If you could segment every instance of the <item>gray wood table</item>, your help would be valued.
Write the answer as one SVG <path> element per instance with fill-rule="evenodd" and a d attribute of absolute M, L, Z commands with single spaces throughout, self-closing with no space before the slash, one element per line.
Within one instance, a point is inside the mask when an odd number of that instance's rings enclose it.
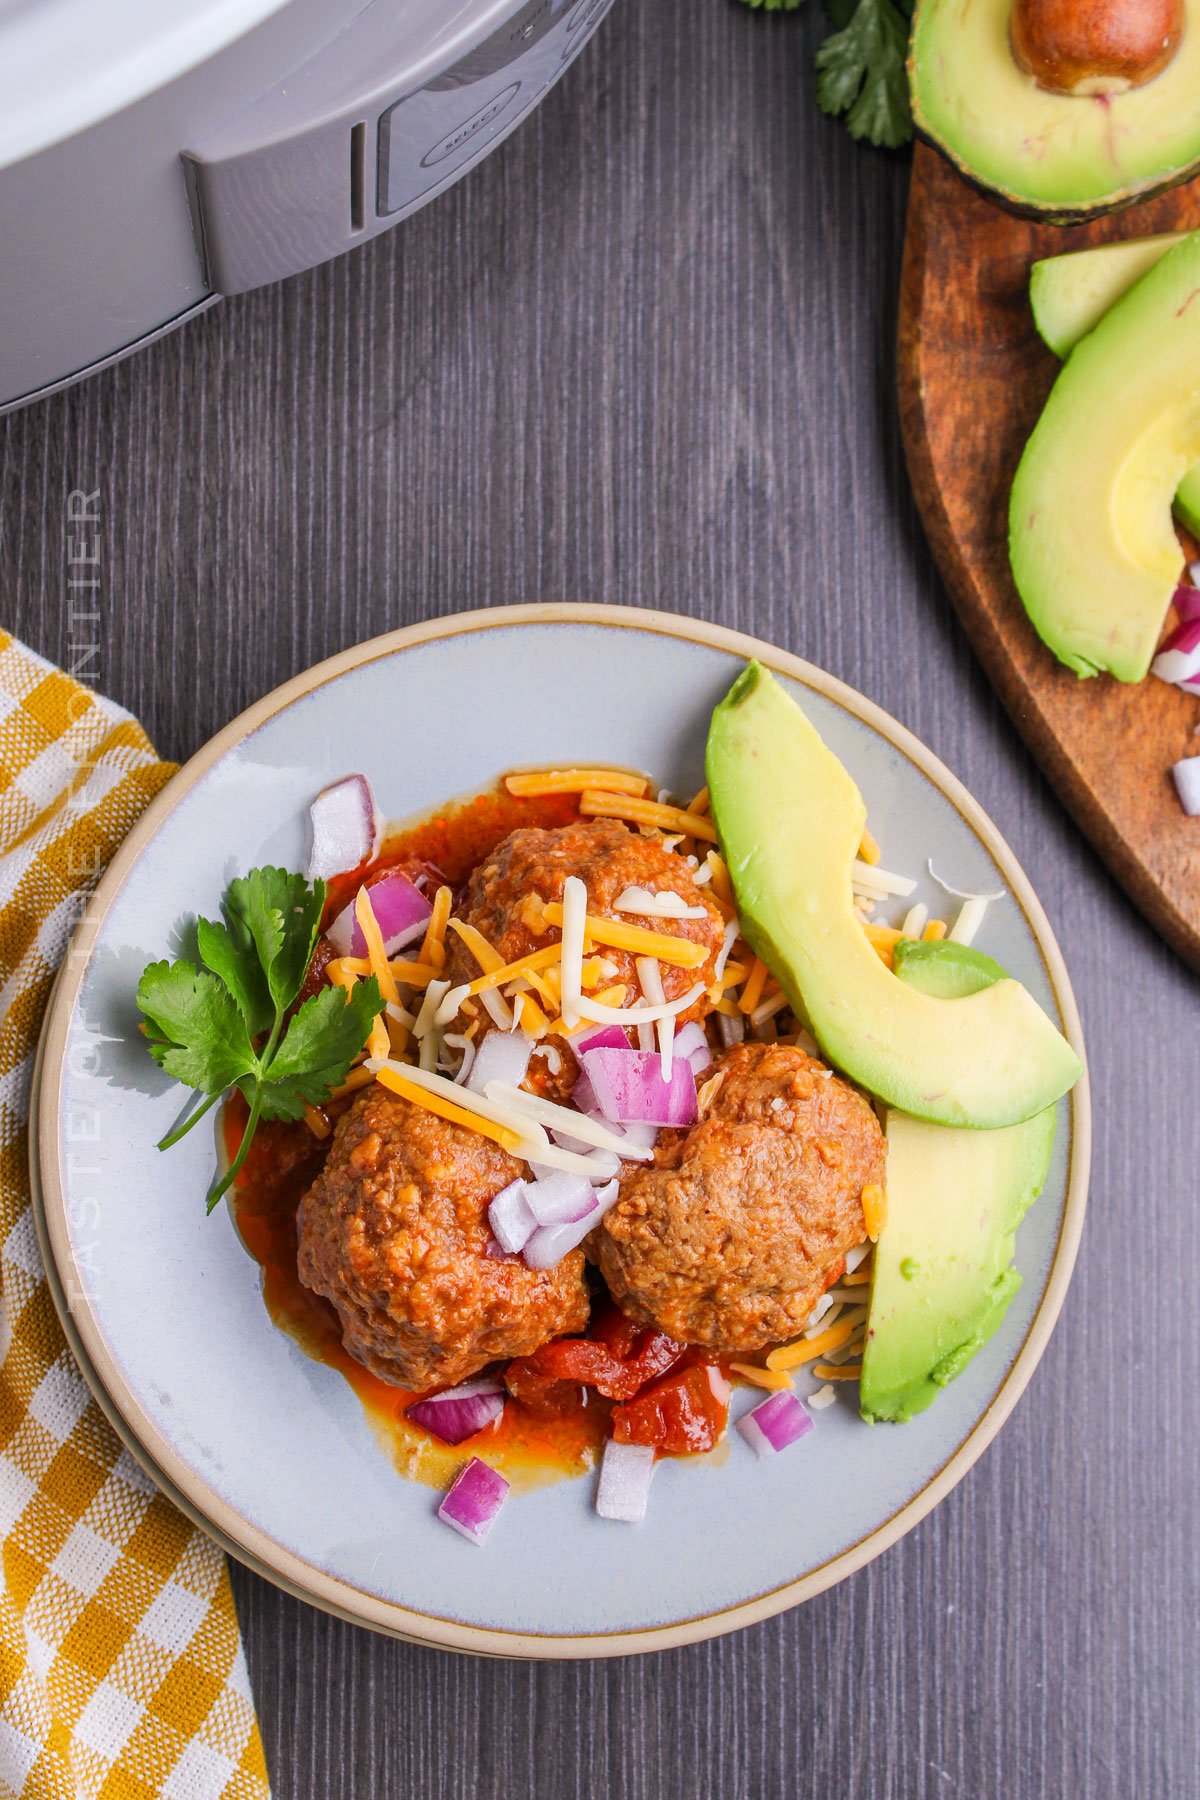
<path fill-rule="evenodd" d="M 275 1789 L 281 1800 L 583 1800 L 801 1800 L 1170 1800 L 1200 1794 L 1197 1675 L 1200 1334 L 1195 1296 L 1200 986 L 1152 937 L 1054 801 L 963 642 L 913 515 L 893 403 L 893 336 L 908 164 L 855 146 L 815 109 L 811 67 L 818 17 L 765 18 L 718 0 L 624 0 L 547 104 L 466 181 L 403 228 L 333 266 L 222 307 L 140 358 L 1 426 L 0 621 L 59 662 L 70 657 L 65 528 L 68 490 L 100 488 L 103 523 L 100 684 L 143 718 L 165 755 L 183 758 L 248 702 L 314 660 L 381 630 L 446 610 L 552 597 L 654 604 L 760 633 L 830 669 L 896 713 L 968 783 L 1017 849 L 1062 939 L 1088 1032 L 1096 1106 L 1095 1176 L 1080 1263 L 1055 1339 L 1011 1422 L 952 1496 L 907 1539 L 856 1577 L 788 1616 L 707 1645 L 628 1662 L 526 1666 L 446 1656 L 384 1640 L 324 1617 L 239 1569 L 234 1578 Z"/>

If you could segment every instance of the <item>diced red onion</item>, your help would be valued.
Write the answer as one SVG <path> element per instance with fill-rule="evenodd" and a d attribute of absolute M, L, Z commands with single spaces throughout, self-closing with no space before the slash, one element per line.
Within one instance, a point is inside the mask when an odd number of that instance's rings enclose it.
<path fill-rule="evenodd" d="M 307 873 L 309 880 L 326 879 L 357 869 L 372 858 L 378 845 L 379 819 L 370 783 L 360 774 L 354 774 L 322 790 L 310 807 L 312 839 Z"/>
<path fill-rule="evenodd" d="M 691 1022 L 677 1029 L 674 1040 L 674 1054 L 689 1063 L 696 1077 L 702 1074 L 712 1065 L 713 1053 L 703 1026 L 696 1022 Z"/>
<path fill-rule="evenodd" d="M 489 1222 L 495 1238 L 505 1252 L 515 1254 L 523 1249 L 538 1223 L 528 1202 L 525 1181 L 518 1179 L 511 1183 L 494 1198 L 488 1209 Z"/>
<path fill-rule="evenodd" d="M 637 1523 L 642 1521 L 646 1513 L 649 1491 L 655 1468 L 655 1449 L 651 1446 L 621 1444 L 610 1439 L 606 1444 L 602 1461 L 595 1503 L 597 1513 L 605 1519 L 621 1522 Z"/>
<path fill-rule="evenodd" d="M 578 1109 L 589 1117 L 605 1121 L 628 1148 L 627 1154 L 636 1154 L 636 1160 L 645 1160 L 647 1152 L 653 1152 L 658 1137 L 658 1127 L 644 1122 L 630 1123 L 622 1126 L 606 1119 L 599 1105 L 591 1082 L 586 1073 L 581 1070 L 571 1094 L 571 1099 Z M 553 1134 L 558 1142 L 558 1134 Z"/>
<path fill-rule="evenodd" d="M 557 1171 L 526 1184 L 525 1194 L 526 1202 L 538 1226 L 549 1227 L 576 1224 L 589 1216 L 596 1208 L 595 1190 L 585 1178 Z"/>
<path fill-rule="evenodd" d="M 1161 679 L 1170 683 L 1190 682 L 1200 678 L 1200 615 L 1187 620 L 1170 633 L 1151 665 L 1151 671 Z"/>
<path fill-rule="evenodd" d="M 572 1250 L 578 1246 L 599 1221 L 617 1198 L 618 1182 L 613 1178 L 604 1189 L 592 1190 L 593 1204 L 587 1213 L 579 1220 L 554 1226 L 539 1227 L 531 1236 L 525 1245 L 522 1253 L 527 1266 L 536 1270 L 553 1268 Z"/>
<path fill-rule="evenodd" d="M 475 1059 L 465 1086 L 482 1096 L 488 1083 L 498 1081 L 512 1087 L 519 1087 L 526 1077 L 534 1043 L 521 1031 L 509 1032 L 490 1029 L 478 1044 Z"/>
<path fill-rule="evenodd" d="M 1183 810 L 1189 816 L 1200 816 L 1200 755 L 1177 761 L 1172 768 L 1172 774 Z"/>
<path fill-rule="evenodd" d="M 504 1406 L 503 1385 L 498 1378 L 486 1377 L 461 1384 L 457 1387 L 423 1399 L 408 1407 L 405 1416 L 447 1444 L 458 1444 L 494 1423 L 502 1414 Z"/>
<path fill-rule="evenodd" d="M 568 1040 L 571 1048 L 578 1058 L 583 1051 L 600 1048 L 616 1048 L 624 1050 L 629 1048 L 629 1041 L 626 1032 L 620 1027 L 613 1025 L 589 1027 L 574 1035 Z"/>
<path fill-rule="evenodd" d="M 474 1456 L 459 1474 L 438 1509 L 438 1518 L 475 1544 L 482 1544 L 486 1539 L 509 1492 L 509 1483 L 496 1471 Z"/>
<path fill-rule="evenodd" d="M 1196 581 L 1200 573 L 1200 563 L 1193 563 L 1189 570 L 1195 585 L 1177 587 L 1174 597 L 1174 604 L 1181 620 L 1185 622 L 1200 617 L 1200 584 Z"/>
<path fill-rule="evenodd" d="M 431 903 L 408 878 L 398 872 L 384 877 L 369 888 L 368 893 L 371 907 L 383 937 L 385 954 L 391 956 L 424 934 L 432 909 Z M 356 899 L 339 913 L 326 933 L 338 956 L 364 957 L 367 953 L 367 945 L 356 915 Z"/>
<path fill-rule="evenodd" d="M 698 1115 L 694 1074 L 690 1063 L 679 1059 L 673 1065 L 670 1080 L 663 1079 L 663 1064 L 659 1053 L 636 1050 L 599 1049 L 582 1053 L 581 1063 L 591 1083 L 602 1116 L 616 1123 L 642 1122 L 662 1126 L 686 1126 L 694 1123 Z"/>
<path fill-rule="evenodd" d="M 737 1429 L 762 1459 L 781 1451 L 798 1441 L 814 1428 L 814 1420 L 796 1395 L 788 1390 L 780 1390 L 739 1419 Z"/>

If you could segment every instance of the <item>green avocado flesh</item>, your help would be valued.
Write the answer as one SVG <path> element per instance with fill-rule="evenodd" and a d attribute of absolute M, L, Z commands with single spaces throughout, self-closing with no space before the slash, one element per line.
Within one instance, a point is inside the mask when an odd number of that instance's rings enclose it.
<path fill-rule="evenodd" d="M 1008 42 L 1012 0 L 917 0 L 908 71 L 915 127 L 973 180 L 1020 210 L 1048 216 L 1079 217 L 1116 206 L 1184 178 L 1200 159 L 1200 30 L 1191 19 L 1176 54 L 1163 72 L 1144 85 L 1106 96 L 1053 93 L 1042 88 L 1017 65 Z"/>
<path fill-rule="evenodd" d="M 1037 328 L 1046 345 L 1061 358 L 1067 357 L 1081 338 L 1094 329 L 1115 302 L 1123 297 L 1168 251 L 1183 241 L 1184 233 L 1169 233 L 1066 253 L 1035 262 L 1030 275 L 1030 300 Z M 1176 492 L 1172 510 L 1193 535 L 1200 536 L 1200 463 L 1188 470 Z"/>
<path fill-rule="evenodd" d="M 1010 498 L 1009 545 L 1013 577 L 1034 627 L 1059 660 L 1083 677 L 1107 670 L 1122 681 L 1139 681 L 1148 670 L 1183 563 L 1170 511 L 1182 478 L 1200 459 L 1200 303 L 1200 237 L 1200 231 L 1183 238 L 1118 301 L 1071 351 L 1019 463 Z"/>
<path fill-rule="evenodd" d="M 935 1125 L 892 1110 L 887 1113 L 887 1216 L 876 1248 L 859 1408 L 866 1419 L 904 1421 L 925 1410 L 995 1332 L 1022 1281 L 1012 1263 L 1017 1225 L 1044 1186 L 1055 1134 L 1055 1111 L 1052 1107 L 1022 1123 L 989 1132 L 971 1132 Z M 990 959 L 951 943 L 920 943 L 898 962 L 902 979 L 938 995 L 976 992 L 974 982 L 1004 980 L 1004 971 Z"/>
<path fill-rule="evenodd" d="M 706 760 L 713 815 L 729 868 L 745 938 L 778 979 L 831 1062 L 872 1093 L 911 1114 L 948 1124 L 987 1129 L 1010 1125 L 1046 1108 L 1070 1088 L 1081 1072 L 1077 1056 L 1022 985 L 1008 978 L 964 998 L 940 999 L 896 978 L 871 948 L 853 908 L 851 876 L 865 821 L 865 805 L 851 777 L 797 705 L 765 669 L 751 662 L 712 714 Z"/>

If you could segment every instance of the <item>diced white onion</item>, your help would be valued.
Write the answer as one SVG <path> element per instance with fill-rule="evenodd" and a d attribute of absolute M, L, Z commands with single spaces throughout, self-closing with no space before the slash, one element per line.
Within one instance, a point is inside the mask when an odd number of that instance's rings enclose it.
<path fill-rule="evenodd" d="M 610 1439 L 605 1447 L 596 1496 L 596 1511 L 603 1518 L 618 1522 L 639 1523 L 645 1518 L 649 1491 L 655 1468 L 655 1449 L 651 1446 L 619 1444 Z"/>

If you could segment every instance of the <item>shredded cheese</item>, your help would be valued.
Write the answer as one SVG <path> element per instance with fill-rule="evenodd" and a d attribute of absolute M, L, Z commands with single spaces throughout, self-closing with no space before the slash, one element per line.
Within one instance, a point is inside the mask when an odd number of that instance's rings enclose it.
<path fill-rule="evenodd" d="M 916 939 L 920 938 L 928 919 L 928 907 L 923 903 L 916 903 L 906 914 L 901 927 L 902 936 Z"/>
<path fill-rule="evenodd" d="M 674 831 L 715 844 L 717 840 L 717 833 L 710 819 L 702 815 L 689 813 L 683 809 L 642 799 L 628 798 L 596 790 L 582 792 L 579 804 L 580 812 L 586 815 L 614 817 L 632 823 L 652 826 L 664 831 Z"/>
<path fill-rule="evenodd" d="M 612 905 L 615 912 L 632 914 L 643 917 L 655 917 L 679 919 L 703 919 L 709 916 L 704 906 L 688 906 L 681 896 L 672 890 L 654 892 L 637 885 L 626 888 Z"/>
<path fill-rule="evenodd" d="M 351 1070 L 345 1082 L 331 1091 L 330 1099 L 334 1101 L 343 1099 L 367 1085 L 375 1079 L 373 1072 L 364 1067 L 360 1067 Z"/>
<path fill-rule="evenodd" d="M 947 929 L 944 921 L 935 918 L 927 924 L 922 935 L 924 941 L 937 941 L 945 938 Z"/>
<path fill-rule="evenodd" d="M 891 927 L 864 922 L 862 928 L 868 941 L 888 968 L 893 968 L 893 954 L 895 945 L 904 935 L 901 931 Z"/>
<path fill-rule="evenodd" d="M 451 912 L 452 894 L 449 886 L 440 886 L 434 896 L 432 913 L 428 922 L 418 959 L 421 964 L 432 964 L 439 971 L 445 967 L 446 957 L 444 938 Z"/>
<path fill-rule="evenodd" d="M 620 1158 L 639 1161 L 650 1161 L 653 1157 L 653 1149 L 635 1146 L 617 1130 L 574 1109 L 563 1106 L 502 1082 L 492 1081 L 485 1086 L 485 1096 L 499 1106 L 521 1114 L 527 1114 L 538 1123 L 568 1136 L 575 1141 L 615 1153 Z"/>
<path fill-rule="evenodd" d="M 436 1026 L 450 1021 L 441 1017 L 443 1003 L 450 988 L 450 983 L 443 978 L 430 983 L 425 993 L 421 1007 L 415 1018 L 412 1029 L 415 1037 L 420 1041 L 433 1034 Z"/>
<path fill-rule="evenodd" d="M 861 1199 L 867 1235 L 872 1243 L 877 1242 L 886 1224 L 887 1211 L 884 1191 L 878 1184 L 872 1183 L 865 1186 L 862 1191 Z"/>
<path fill-rule="evenodd" d="M 323 1140 L 330 1135 L 332 1128 L 328 1119 L 323 1112 L 307 1103 L 304 1108 L 304 1117 L 310 1131 L 318 1140 Z"/>
<path fill-rule="evenodd" d="M 800 1341 L 771 1351 L 766 1359 L 767 1368 L 774 1370 L 787 1370 L 814 1360 L 846 1341 L 857 1327 L 853 1322 L 839 1322 L 814 1338 Z"/>
<path fill-rule="evenodd" d="M 915 879 L 900 876 L 866 862 L 859 858 L 852 865 L 852 886 L 873 898 L 908 897 L 915 891 L 917 884 Z"/>
<path fill-rule="evenodd" d="M 694 969 L 705 962 L 708 953 L 705 947 L 686 938 L 657 933 L 620 921 L 588 914 L 585 921 L 585 937 L 593 944 L 603 944 L 638 955 L 651 955 L 674 966 Z M 551 902 L 544 907 L 544 917 L 547 924 L 562 929 L 563 909 L 561 903 Z"/>
<path fill-rule="evenodd" d="M 634 1006 L 623 1008 L 607 1004 L 603 996 L 584 995 L 580 1006 L 583 1016 L 598 1023 L 612 1023 L 624 1026 L 656 1023 L 660 1017 L 671 1016 L 677 1017 L 696 1003 L 704 992 L 703 984 L 697 984 L 677 1000 L 662 1006 Z"/>
<path fill-rule="evenodd" d="M 835 1367 L 825 1364 L 819 1363 L 814 1366 L 813 1375 L 823 1381 L 846 1381 L 860 1379 L 862 1372 L 862 1363 L 850 1364 L 839 1367 Z"/>
<path fill-rule="evenodd" d="M 882 854 L 879 845 L 869 830 L 864 826 L 859 853 L 859 859 L 866 864 L 873 866 L 880 864 Z"/>
<path fill-rule="evenodd" d="M 586 928 L 588 921 L 586 884 L 577 876 L 568 876 L 564 883 L 561 911 L 561 960 L 559 980 L 562 997 L 562 1015 L 569 1031 L 576 1029 L 581 1020 L 582 974 Z"/>
<path fill-rule="evenodd" d="M 376 977 L 384 1002 L 399 1005 L 399 993 L 384 948 L 384 942 L 381 929 L 376 919 L 367 889 L 360 886 L 355 903 L 355 915 L 366 942 L 371 973 Z"/>
<path fill-rule="evenodd" d="M 686 810 L 690 815 L 707 815 L 710 810 L 710 798 L 708 786 L 704 785 L 689 804 Z"/>
<path fill-rule="evenodd" d="M 782 1370 L 772 1370 L 756 1365 L 740 1362 L 732 1362 L 729 1366 L 731 1371 L 756 1387 L 773 1391 L 793 1388 L 793 1383 L 789 1374 Z"/>
<path fill-rule="evenodd" d="M 989 904 L 990 896 L 977 895 L 965 900 L 954 924 L 948 935 L 948 940 L 968 946 L 973 942 L 982 923 Z"/>
<path fill-rule="evenodd" d="M 639 798 L 645 794 L 649 785 L 647 778 L 623 770 L 592 768 L 572 768 L 563 770 L 522 771 L 506 776 L 504 784 L 510 794 L 525 797 L 538 797 L 557 794 L 567 794 L 595 789 Z"/>
<path fill-rule="evenodd" d="M 756 956 L 738 1002 L 741 1012 L 746 1015 L 752 1014 L 760 1002 L 768 973 L 765 963 Z"/>
<path fill-rule="evenodd" d="M 787 995 L 780 991 L 761 1003 L 750 1015 L 752 1028 L 759 1030 L 771 1019 L 786 1008 L 788 1004 Z"/>
<path fill-rule="evenodd" d="M 654 957 L 638 957 L 635 964 L 644 998 L 653 1005 L 662 1006 L 667 1002 L 659 962 Z M 674 1017 L 668 1014 L 658 1019 L 655 1027 L 664 1080 L 670 1080 L 673 1067 L 673 1054 L 675 1027 Z M 639 1032 L 646 1027 L 639 1027 Z"/>
<path fill-rule="evenodd" d="M 518 1133 L 477 1112 L 445 1098 L 435 1091 L 430 1091 L 412 1079 L 416 1071 L 409 1069 L 402 1071 L 388 1064 L 378 1069 L 376 1075 L 379 1083 L 390 1091 L 443 1118 L 487 1137 L 511 1153 L 521 1149 L 521 1139 Z M 424 1077 L 427 1072 L 419 1071 Z"/>

